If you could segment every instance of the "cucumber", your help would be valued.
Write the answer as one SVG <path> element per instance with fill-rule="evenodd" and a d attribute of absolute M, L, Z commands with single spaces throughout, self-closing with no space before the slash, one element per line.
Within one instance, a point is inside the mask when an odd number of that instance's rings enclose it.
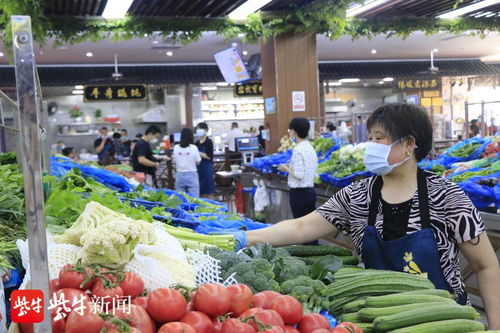
<path fill-rule="evenodd" d="M 479 322 L 471 320 L 461 319 L 456 319 L 452 320 L 445 320 L 439 321 L 429 322 L 422 324 L 407 327 L 390 331 L 390 333 L 466 333 L 476 331 L 480 331 L 485 329 L 485 325 Z"/>
<path fill-rule="evenodd" d="M 340 256 L 338 257 L 342 260 L 343 264 L 348 265 L 355 265 L 359 264 L 359 258 L 356 256 L 352 256 L 352 255 L 350 256 Z"/>
<path fill-rule="evenodd" d="M 352 297 L 345 297 L 335 298 L 331 303 L 330 301 L 329 310 L 333 315 L 338 315 L 343 313 L 342 308 L 343 310 L 344 305 L 357 299 L 359 298 L 355 296 L 354 297 L 350 296 Z"/>
<path fill-rule="evenodd" d="M 474 308 L 452 304 L 440 304 L 436 305 L 430 305 L 416 309 L 409 310 L 394 314 L 380 317 L 377 317 L 373 322 L 373 326 L 376 331 L 384 332 L 397 329 L 429 322 L 458 319 L 467 319 L 471 320 L 478 319 L 479 315 Z"/>
<path fill-rule="evenodd" d="M 413 303 L 415 304 L 410 304 L 395 306 L 384 307 L 368 308 L 364 308 L 360 309 L 357 313 L 359 319 L 364 322 L 373 322 L 376 318 L 389 315 L 395 314 L 406 311 L 416 309 L 421 309 L 426 308 L 430 305 L 439 304 L 443 303 Z"/>
<path fill-rule="evenodd" d="M 352 256 L 352 252 L 345 248 L 333 245 L 332 246 L 322 245 L 296 245 L 294 246 L 287 246 L 283 248 L 289 252 L 291 256 L 301 257 L 322 256 L 331 254 L 339 256 Z"/>
<path fill-rule="evenodd" d="M 366 297 L 362 297 L 362 298 L 351 302 L 344 305 L 343 310 L 346 313 L 359 311 L 361 309 L 365 307 L 365 301 Z"/>
<path fill-rule="evenodd" d="M 352 312 L 354 313 L 346 313 L 340 316 L 339 319 L 340 322 L 354 322 L 361 321 L 358 316 L 358 313 L 356 312 Z"/>
<path fill-rule="evenodd" d="M 417 294 L 413 295 L 406 295 L 402 293 L 397 294 L 389 295 L 374 297 L 368 297 L 365 301 L 365 307 L 381 307 L 396 306 L 408 304 L 421 303 L 435 303 L 439 302 L 448 303 L 456 303 L 453 299 L 432 295 L 421 295 Z"/>
<path fill-rule="evenodd" d="M 362 329 L 363 333 L 374 333 L 375 331 L 372 324 L 370 323 L 366 323 L 360 322 L 362 323 L 356 322 L 353 323 L 358 326 L 358 327 Z"/>

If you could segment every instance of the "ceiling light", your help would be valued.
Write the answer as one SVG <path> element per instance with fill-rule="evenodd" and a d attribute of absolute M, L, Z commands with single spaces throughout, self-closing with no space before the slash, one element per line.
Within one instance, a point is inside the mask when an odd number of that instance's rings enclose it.
<path fill-rule="evenodd" d="M 73 88 L 76 90 L 83 90 L 84 88 L 84 86 L 82 85 L 77 85 Z"/>
<path fill-rule="evenodd" d="M 467 6 L 465 6 L 437 16 L 438 18 L 445 19 L 455 18 L 456 17 L 472 12 L 500 3 L 500 0 L 485 0 L 477 2 L 476 2 Z"/>
<path fill-rule="evenodd" d="M 145 39 L 146 38 L 149 36 L 146 32 L 144 35 Z"/>
<path fill-rule="evenodd" d="M 232 47 L 236 47 L 239 45 L 235 42 L 234 42 L 232 43 L 231 44 Z"/>
<path fill-rule="evenodd" d="M 225 82 L 219 82 L 215 84 L 218 86 L 228 86 L 229 84 Z"/>
<path fill-rule="evenodd" d="M 4 55 L 4 53 L 2 52 L 0 52 L 0 57 L 3 57 Z"/>
<path fill-rule="evenodd" d="M 255 12 L 273 0 L 248 0 L 240 6 L 238 7 L 234 10 L 228 15 L 229 19 L 234 20 L 244 20 L 251 14 Z"/>
<path fill-rule="evenodd" d="M 343 79 L 340 79 L 339 82 L 342 83 L 355 83 L 360 81 L 360 79 L 358 78 L 347 78 Z"/>
<path fill-rule="evenodd" d="M 152 43 L 155 44 L 159 44 L 159 41 L 155 40 L 153 40 Z"/>
<path fill-rule="evenodd" d="M 91 52 L 87 52 L 86 55 L 88 57 L 92 57 L 93 55 L 93 53 Z"/>
<path fill-rule="evenodd" d="M 374 8 L 383 4 L 390 1 L 391 0 L 366 0 L 363 5 L 358 5 L 351 8 L 347 10 L 346 15 L 346 17 L 352 17 L 360 14 Z"/>
<path fill-rule="evenodd" d="M 328 85 L 331 86 L 341 86 L 342 84 L 342 82 L 336 81 L 334 82 L 329 82 Z"/>
<path fill-rule="evenodd" d="M 74 95 L 83 95 L 84 91 L 82 90 L 73 90 L 72 93 Z"/>
<path fill-rule="evenodd" d="M 245 57 L 248 53 L 245 49 L 242 53 Z"/>
<path fill-rule="evenodd" d="M 382 81 L 385 82 L 391 82 L 395 79 L 391 77 L 385 77 L 387 78 L 383 78 Z"/>
<path fill-rule="evenodd" d="M 133 1 L 134 0 L 108 0 L 106 4 L 106 6 L 103 12 L 102 17 L 103 17 L 107 19 L 115 19 L 124 18 Z"/>
<path fill-rule="evenodd" d="M 377 50 L 376 49 L 372 49 L 371 51 L 371 55 L 372 53 L 373 55 L 377 53 Z"/>
<path fill-rule="evenodd" d="M 204 86 L 206 87 L 202 87 L 201 90 L 206 91 L 213 90 L 217 90 L 217 87 L 215 86 Z"/>
<path fill-rule="evenodd" d="M 166 54 L 168 56 L 173 56 L 173 52 L 171 51 L 167 51 Z"/>
<path fill-rule="evenodd" d="M 435 53 L 439 52 L 440 51 L 436 48 L 435 48 L 431 51 Z"/>
<path fill-rule="evenodd" d="M 379 81 L 378 84 L 380 85 L 382 85 L 386 82 L 382 81 Z"/>

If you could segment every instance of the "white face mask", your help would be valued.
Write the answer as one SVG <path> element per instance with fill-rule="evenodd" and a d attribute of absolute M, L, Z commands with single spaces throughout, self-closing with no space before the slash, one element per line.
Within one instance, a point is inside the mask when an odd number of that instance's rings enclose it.
<path fill-rule="evenodd" d="M 157 138 L 154 138 L 150 140 L 150 143 L 154 145 L 155 144 L 159 141 L 158 140 Z"/>
<path fill-rule="evenodd" d="M 388 158 L 391 151 L 393 145 L 399 143 L 399 139 L 398 141 L 390 145 L 383 144 L 372 142 L 367 142 L 365 146 L 364 155 L 364 162 L 367 170 L 375 174 L 384 176 L 390 173 L 396 167 L 401 165 L 410 159 L 412 155 L 411 154 L 406 158 L 402 161 L 392 165 L 389 165 Z M 413 155 L 413 149 L 412 152 Z"/>
<path fill-rule="evenodd" d="M 201 137 L 205 136 L 206 132 L 204 129 L 199 128 L 199 129 L 196 130 L 196 136 Z"/>

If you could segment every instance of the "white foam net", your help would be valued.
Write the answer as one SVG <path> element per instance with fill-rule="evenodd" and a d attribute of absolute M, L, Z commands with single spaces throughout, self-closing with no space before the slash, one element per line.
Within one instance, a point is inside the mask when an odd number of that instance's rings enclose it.
<path fill-rule="evenodd" d="M 170 286 L 174 284 L 181 284 L 194 287 L 209 283 L 219 283 L 227 286 L 238 283 L 232 276 L 223 282 L 219 261 L 201 251 L 189 249 L 185 252 L 178 240 L 166 232 L 160 221 L 153 224 L 157 238 L 155 245 L 138 245 L 133 251 L 134 257 L 125 267 L 125 271 L 132 271 L 140 275 L 145 282 L 145 288 L 152 289 Z M 81 248 L 75 245 L 55 243 L 51 234 L 47 232 L 47 245 L 50 279 L 57 278 L 62 267 L 69 263 L 76 263 Z M 28 241 L 17 240 L 16 244 L 20 252 L 23 266 L 26 270 L 26 274 L 20 289 L 24 289 L 30 278 Z"/>

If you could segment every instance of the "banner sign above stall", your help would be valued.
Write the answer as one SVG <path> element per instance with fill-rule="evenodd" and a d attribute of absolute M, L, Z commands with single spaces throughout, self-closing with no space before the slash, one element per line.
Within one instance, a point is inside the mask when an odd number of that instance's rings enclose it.
<path fill-rule="evenodd" d="M 134 101 L 143 100 L 147 99 L 147 93 L 145 85 L 89 85 L 84 87 L 84 102 L 95 102 L 118 101 Z"/>
<path fill-rule="evenodd" d="M 236 97 L 255 96 L 262 96 L 263 90 L 262 83 L 260 82 L 250 82 L 246 83 L 236 84 L 234 88 L 234 94 Z"/>
<path fill-rule="evenodd" d="M 421 90 L 437 90 L 441 88 L 442 83 L 440 78 L 436 77 L 434 78 L 408 79 L 395 79 L 393 82 L 393 91 L 400 91 Z"/>

